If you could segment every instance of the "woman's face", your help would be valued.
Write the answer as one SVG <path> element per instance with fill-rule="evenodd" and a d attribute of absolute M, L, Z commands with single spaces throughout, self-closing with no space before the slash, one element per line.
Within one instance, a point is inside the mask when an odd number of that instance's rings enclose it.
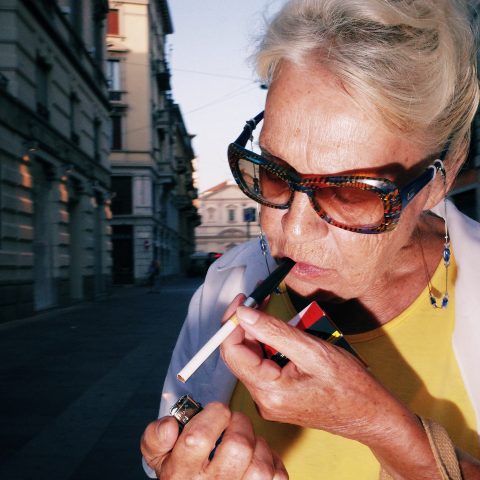
<path fill-rule="evenodd" d="M 263 154 L 274 161 L 288 164 L 302 174 L 330 174 L 351 172 L 364 173 L 388 178 L 401 185 L 422 171 L 427 153 L 411 142 L 394 135 L 360 109 L 331 73 L 317 66 L 301 68 L 285 61 L 269 90 L 266 106 L 264 124 L 259 141 Z M 397 228 L 392 232 L 370 235 L 349 232 L 328 224 L 319 217 L 313 209 L 306 194 L 296 192 L 290 210 L 282 210 L 262 207 L 261 222 L 274 257 L 292 257 L 297 263 L 286 279 L 287 285 L 300 295 L 306 297 L 314 296 L 322 300 L 338 301 L 358 298 L 383 288 L 389 281 L 389 276 L 402 269 L 408 261 L 408 248 L 411 243 L 412 232 L 427 201 L 431 186 L 426 186 L 403 213 Z"/>

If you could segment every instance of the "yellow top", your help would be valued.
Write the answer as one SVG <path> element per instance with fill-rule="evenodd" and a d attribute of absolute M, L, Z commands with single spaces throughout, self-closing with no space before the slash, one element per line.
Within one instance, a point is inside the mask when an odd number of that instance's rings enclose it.
<path fill-rule="evenodd" d="M 345 337 L 367 363 L 376 377 L 415 413 L 437 421 L 445 427 L 456 445 L 480 459 L 480 449 L 476 428 L 475 415 L 463 383 L 452 348 L 452 335 L 454 324 L 454 286 L 456 274 L 456 267 L 453 257 L 449 271 L 449 287 L 450 301 L 447 309 L 433 309 L 429 301 L 428 288 L 399 316 L 381 327 L 363 334 L 351 335 Z M 364 480 L 377 479 L 379 474 L 379 464 L 369 449 L 360 443 L 318 430 L 265 421 L 259 417 L 251 397 L 243 385 L 239 381 L 229 404 L 233 410 L 245 412 L 252 419 L 256 433 L 266 438 L 271 447 L 281 455 L 292 480 L 326 479 L 333 480 Z M 287 293 L 273 296 L 267 307 L 268 312 L 284 320 L 291 318 L 295 313 Z M 432 279 L 432 285 L 442 291 L 445 284 L 445 270 L 442 261 L 436 270 Z"/>

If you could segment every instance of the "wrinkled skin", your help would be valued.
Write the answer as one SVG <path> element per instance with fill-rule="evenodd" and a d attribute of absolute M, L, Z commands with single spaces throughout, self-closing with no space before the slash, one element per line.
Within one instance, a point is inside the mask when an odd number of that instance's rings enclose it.
<path fill-rule="evenodd" d="M 155 470 L 157 477 L 163 480 L 197 480 L 218 479 L 241 480 L 287 480 L 288 476 L 281 461 L 271 450 L 263 438 L 255 436 L 250 420 L 242 414 L 231 412 L 226 406 L 219 403 L 211 403 L 191 420 L 179 436 L 178 425 L 172 417 L 165 417 L 148 425 L 142 438 L 141 449 L 144 458 L 151 468 Z M 225 432 L 212 460 L 208 460 L 210 452 L 223 431 Z"/>
<path fill-rule="evenodd" d="M 415 477 L 406 476 L 401 478 L 436 479 L 437 473 L 427 440 L 417 418 L 383 388 L 358 360 L 345 351 L 301 332 L 264 313 L 244 307 L 238 307 L 237 312 L 242 328 L 237 329 L 222 346 L 223 358 L 231 370 L 244 384 L 252 396 L 262 417 L 268 420 L 296 424 L 304 427 L 317 428 L 360 441 L 370 447 L 375 455 L 386 465 L 391 472 L 404 471 L 405 465 L 399 453 L 403 452 L 415 465 L 413 470 L 408 469 L 409 474 L 415 473 Z M 264 359 L 259 342 L 265 343 L 282 352 L 291 360 L 283 369 L 270 360 Z M 411 442 L 416 442 L 415 452 L 410 452 Z M 238 297 L 232 305 L 237 305 L 245 297 Z M 395 454 L 390 456 L 390 448 Z"/>
<path fill-rule="evenodd" d="M 222 403 L 211 403 L 191 419 L 180 434 L 176 420 L 172 417 L 164 417 L 149 424 L 141 438 L 141 451 L 146 462 L 162 480 L 208 480 L 213 479 L 244 480 L 288 480 L 288 474 L 280 458 L 270 448 L 264 439 L 255 435 L 250 418 L 238 412 L 232 412 Z M 213 459 L 209 461 L 209 454 L 223 431 L 223 437 L 216 449 Z M 226 310 L 223 320 L 229 318 L 234 312 L 237 305 L 233 304 Z"/>
<path fill-rule="evenodd" d="M 234 374 L 246 385 L 263 418 L 324 430 L 360 441 L 369 447 L 387 471 L 397 479 L 440 479 L 424 430 L 415 415 L 396 399 L 353 357 L 343 350 L 303 333 L 264 313 L 239 306 L 244 297 L 238 296 L 226 311 L 224 321 L 236 310 L 241 324 L 222 346 L 222 356 Z M 390 321 L 408 306 L 425 287 L 427 271 L 432 273 L 440 260 L 443 244 L 443 221 L 424 213 L 443 199 L 444 185 L 438 175 L 409 205 L 395 231 L 378 235 L 354 234 L 329 225 L 318 217 L 304 194 L 297 192 L 290 210 L 262 208 L 261 221 L 274 257 L 292 257 L 298 263 L 285 280 L 292 298 L 299 306 L 314 299 L 326 307 L 344 333 L 365 331 Z M 322 174 L 361 171 L 383 176 L 401 184 L 419 174 L 431 160 L 433 153 L 411 138 L 401 137 L 385 129 L 377 119 L 366 114 L 332 75 L 317 66 L 297 67 L 284 61 L 269 91 L 260 143 L 263 153 L 304 173 Z M 180 437 L 173 418 L 163 418 L 149 425 L 142 439 L 142 454 L 161 479 L 283 479 L 288 477 L 281 462 L 264 441 L 255 437 L 249 419 L 218 404 L 212 404 L 191 420 Z M 292 361 L 282 369 L 262 355 L 260 342 L 268 344 L 285 354 Z M 459 452 L 464 479 L 480 479 L 479 463 Z M 449 159 L 447 181 L 449 188 L 463 159 Z M 208 455 L 219 435 L 226 429 L 226 433 L 212 462 L 208 462 Z"/>
<path fill-rule="evenodd" d="M 424 430 L 416 416 L 387 391 L 356 359 L 345 351 L 301 332 L 262 312 L 239 306 L 243 297 L 237 297 L 230 308 L 236 307 L 241 326 L 222 345 L 222 355 L 227 365 L 249 391 L 264 419 L 325 430 L 361 442 L 369 447 L 387 471 L 399 479 L 440 479 Z M 366 235 L 353 233 L 331 226 L 318 217 L 305 194 L 297 192 L 289 211 L 262 207 L 261 222 L 274 257 L 291 257 L 298 263 L 285 279 L 293 300 L 300 306 L 313 299 L 319 300 L 345 333 L 366 331 L 388 322 L 409 306 L 426 286 L 427 272 L 433 272 L 440 261 L 443 244 L 443 221 L 425 213 L 442 199 L 445 190 L 439 174 L 403 212 L 400 223 L 394 231 L 377 235 Z M 329 174 L 364 171 L 387 177 L 400 184 L 421 173 L 432 154 L 415 141 L 393 134 L 364 112 L 331 74 L 317 66 L 298 67 L 284 62 L 269 91 L 260 143 L 263 154 L 278 162 L 288 164 L 301 173 Z M 270 345 L 292 360 L 282 369 L 270 360 L 263 358 L 260 342 Z M 480 478 L 480 469 L 475 459 L 466 460 L 461 454 L 464 478 Z M 449 164 L 448 185 L 452 181 L 460 162 L 452 159 Z"/>
<path fill-rule="evenodd" d="M 286 279 L 287 286 L 299 296 L 333 304 L 355 303 L 348 314 L 356 314 L 359 305 L 380 323 L 391 320 L 416 298 L 426 285 L 425 269 L 421 257 L 421 245 L 424 250 L 429 271 L 434 271 L 440 259 L 443 242 L 443 221 L 423 214 L 441 200 L 444 192 L 443 183 L 439 175 L 424 188 L 402 213 L 400 223 L 394 231 L 375 235 L 353 233 L 330 225 L 317 216 L 305 194 L 297 192 L 288 211 L 263 207 L 261 213 L 261 223 L 274 257 L 290 257 L 298 263 Z M 366 173 L 387 178 L 401 185 L 414 178 L 431 163 L 432 153 L 409 139 L 403 138 L 387 130 L 376 119 L 367 115 L 346 92 L 332 75 L 318 66 L 302 69 L 286 62 L 270 88 L 265 111 L 265 118 L 259 141 L 262 152 L 273 160 L 286 163 L 302 174 L 331 174 Z M 402 291 L 392 299 L 391 292 Z M 341 317 L 334 316 L 336 321 L 345 322 Z"/>

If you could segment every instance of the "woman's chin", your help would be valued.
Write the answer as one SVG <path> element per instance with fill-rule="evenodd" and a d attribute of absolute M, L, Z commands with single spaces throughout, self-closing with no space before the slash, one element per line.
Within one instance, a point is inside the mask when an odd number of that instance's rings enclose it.
<path fill-rule="evenodd" d="M 342 301 L 343 295 L 338 290 L 336 282 L 330 281 L 320 281 L 318 276 L 313 277 L 305 275 L 297 274 L 290 272 L 286 280 L 286 284 L 289 290 L 295 293 L 295 295 L 311 301 L 316 300 L 320 302 L 335 302 Z"/>

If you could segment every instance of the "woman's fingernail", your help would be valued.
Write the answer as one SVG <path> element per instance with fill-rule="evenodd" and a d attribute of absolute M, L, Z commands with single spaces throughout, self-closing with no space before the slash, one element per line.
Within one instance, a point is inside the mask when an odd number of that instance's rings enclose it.
<path fill-rule="evenodd" d="M 166 426 L 164 422 L 157 422 L 156 429 L 158 438 L 161 439 L 162 442 L 165 442 L 168 438 L 167 424 Z"/>
<path fill-rule="evenodd" d="M 255 324 L 257 321 L 259 317 L 259 312 L 251 308 L 245 307 L 240 306 L 237 310 L 237 315 L 241 322 L 251 325 Z"/>

